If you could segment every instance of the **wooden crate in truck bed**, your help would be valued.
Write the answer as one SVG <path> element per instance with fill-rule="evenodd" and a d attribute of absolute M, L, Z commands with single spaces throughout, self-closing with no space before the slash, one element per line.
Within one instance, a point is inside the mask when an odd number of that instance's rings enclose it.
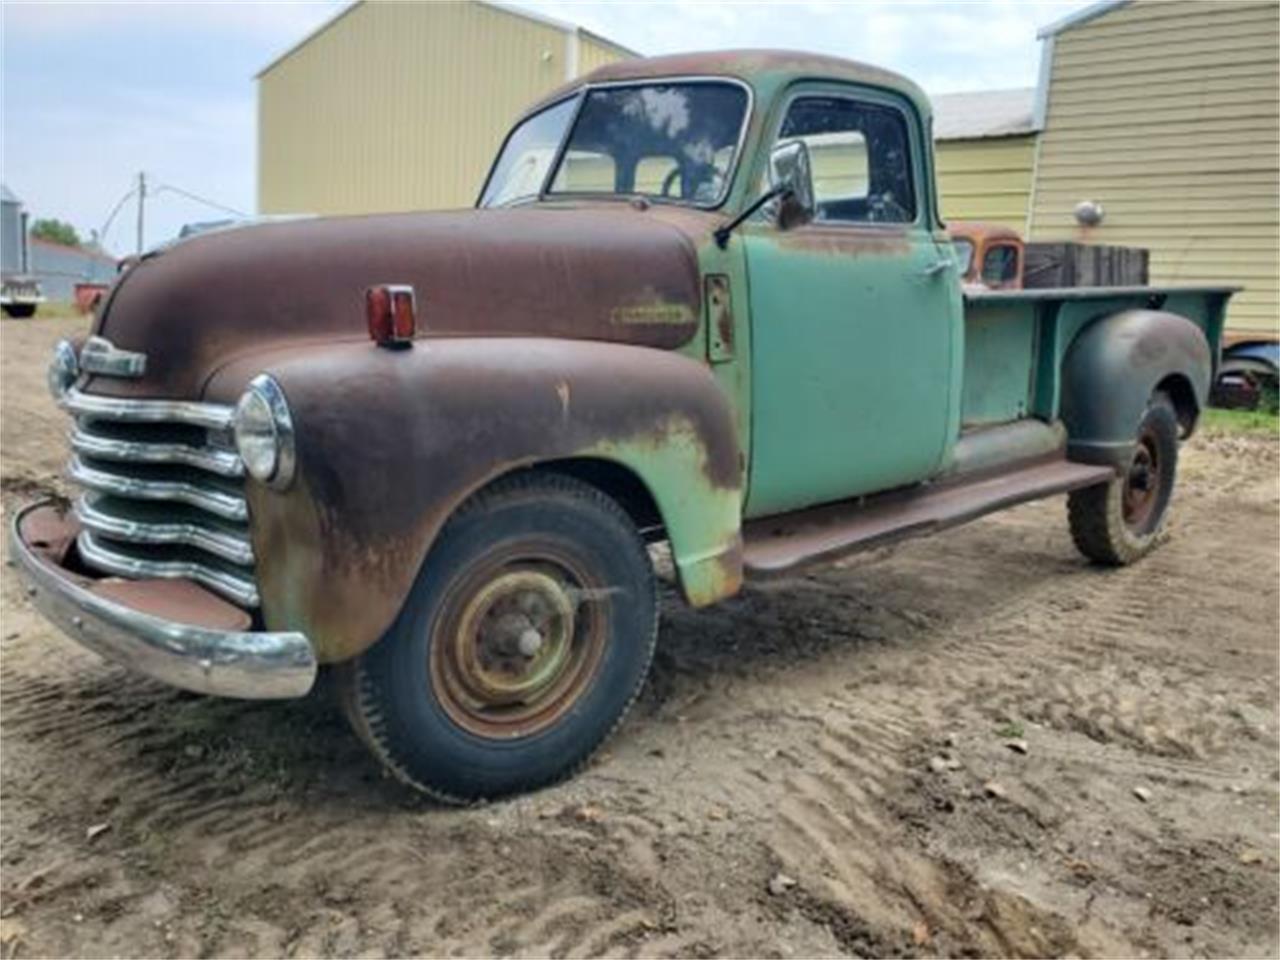
<path fill-rule="evenodd" d="M 1143 248 L 1063 242 L 1034 242 L 1025 244 L 1024 288 L 1045 288 L 1146 285 L 1149 281 L 1149 252 Z"/>

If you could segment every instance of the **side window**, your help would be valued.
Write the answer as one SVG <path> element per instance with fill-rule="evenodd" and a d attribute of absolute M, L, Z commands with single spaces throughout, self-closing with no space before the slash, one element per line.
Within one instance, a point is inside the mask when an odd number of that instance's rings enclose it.
<path fill-rule="evenodd" d="M 967 280 L 972 278 L 971 273 L 973 266 L 975 248 L 972 240 L 965 238 L 954 238 L 953 243 L 959 270 L 959 276 Z"/>
<path fill-rule="evenodd" d="M 983 257 L 982 276 L 983 282 L 990 286 L 1001 286 L 1009 283 L 1016 279 L 1018 263 L 1018 255 L 1016 247 L 1006 244 L 1002 244 L 988 247 Z"/>
<path fill-rule="evenodd" d="M 791 103 L 779 134 L 778 143 L 801 139 L 810 151 L 818 222 L 909 223 L 916 219 L 916 199 L 914 195 L 908 133 L 904 114 L 891 107 L 834 97 L 802 97 Z"/>

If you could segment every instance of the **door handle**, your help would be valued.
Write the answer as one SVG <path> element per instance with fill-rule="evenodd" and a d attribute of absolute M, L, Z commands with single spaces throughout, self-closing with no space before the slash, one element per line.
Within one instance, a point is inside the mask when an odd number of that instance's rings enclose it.
<path fill-rule="evenodd" d="M 949 259 L 941 259 L 926 267 L 921 272 L 922 276 L 929 279 L 936 277 L 954 266 L 954 262 Z"/>

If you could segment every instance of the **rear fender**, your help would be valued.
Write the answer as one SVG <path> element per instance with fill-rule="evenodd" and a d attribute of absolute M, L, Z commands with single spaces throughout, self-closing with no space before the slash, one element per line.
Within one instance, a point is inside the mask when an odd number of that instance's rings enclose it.
<path fill-rule="evenodd" d="M 1212 376 L 1212 355 L 1206 336 L 1196 324 L 1180 315 L 1154 310 L 1135 309 L 1119 312 L 1094 321 L 1079 333 L 1064 356 L 1062 375 L 1062 419 L 1068 430 L 1068 455 L 1073 460 L 1123 467 L 1131 459 L 1137 427 L 1152 393 L 1165 382 L 1181 381 L 1182 395 L 1189 397 L 1193 410 L 1179 413 L 1189 427 L 1205 404 Z"/>
<path fill-rule="evenodd" d="M 703 605 L 735 593 L 741 582 L 741 461 L 731 408 L 705 366 L 677 354 L 650 348 L 586 341 L 537 338 L 453 338 L 418 341 L 411 350 L 381 350 L 365 341 L 297 350 L 264 366 L 287 396 L 297 436 L 297 476 L 283 494 L 249 483 L 253 536 L 265 620 L 272 630 L 284 624 L 307 633 L 323 663 L 344 660 L 365 650 L 384 633 L 403 605 L 418 570 L 445 521 L 471 494 L 506 473 L 550 461 L 596 459 L 623 466 L 644 484 L 662 515 L 683 592 L 691 604 Z M 251 363 L 226 374 L 243 380 L 255 373 Z"/>

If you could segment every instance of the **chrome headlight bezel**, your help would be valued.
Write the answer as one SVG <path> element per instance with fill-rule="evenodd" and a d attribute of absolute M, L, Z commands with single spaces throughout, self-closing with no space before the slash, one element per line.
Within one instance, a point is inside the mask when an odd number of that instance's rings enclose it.
<path fill-rule="evenodd" d="M 46 373 L 46 382 L 51 395 L 55 401 L 61 402 L 63 398 L 79 378 L 80 368 L 77 351 L 69 340 L 63 338 L 55 345 L 52 357 Z"/>
<path fill-rule="evenodd" d="M 275 490 L 286 490 L 293 478 L 296 466 L 296 453 L 292 417 L 283 391 L 273 378 L 266 374 L 260 374 L 252 380 L 237 404 L 233 418 L 233 432 L 237 450 L 249 476 Z"/>

